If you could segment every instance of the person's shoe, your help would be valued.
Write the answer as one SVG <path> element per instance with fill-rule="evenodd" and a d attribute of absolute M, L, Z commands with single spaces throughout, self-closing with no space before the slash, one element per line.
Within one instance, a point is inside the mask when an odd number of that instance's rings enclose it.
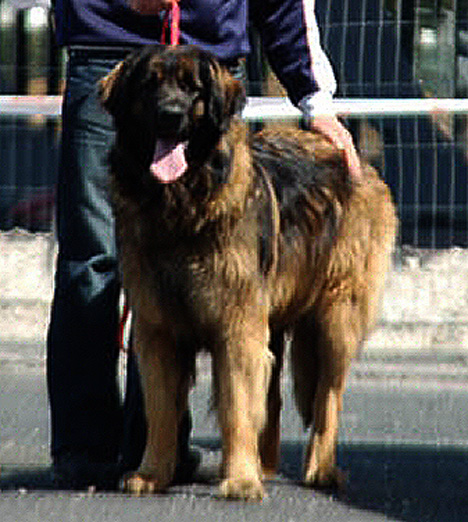
<path fill-rule="evenodd" d="M 181 485 L 193 482 L 195 476 L 201 462 L 201 452 L 192 447 L 186 449 L 182 455 L 179 454 L 174 475 L 173 484 Z"/>
<path fill-rule="evenodd" d="M 142 455 L 132 455 L 131 461 L 127 458 L 117 463 L 99 460 L 96 451 L 91 452 L 85 451 L 63 451 L 54 457 L 53 470 L 53 478 L 55 487 L 59 489 L 86 490 L 93 488 L 97 490 L 119 490 L 120 481 L 123 475 L 138 468 Z M 194 476 L 201 462 L 201 452 L 189 446 L 189 441 L 192 425 L 190 413 L 188 411 L 182 418 L 179 428 L 179 440 L 177 462 L 173 484 L 185 484 L 193 481 Z"/>
<path fill-rule="evenodd" d="M 120 466 L 114 463 L 100 462 L 92 461 L 86 453 L 82 452 L 77 453 L 67 452 L 55 458 L 53 469 L 53 477 L 54 485 L 57 489 L 72 490 L 88 490 L 91 488 L 100 491 L 116 491 L 119 487 L 121 478 L 126 471 Z M 185 451 L 178 459 L 174 476 L 173 484 L 181 485 L 192 482 L 201 461 L 201 455 L 199 450 L 191 448 Z"/>
<path fill-rule="evenodd" d="M 53 471 L 52 469 L 54 484 L 57 489 L 78 490 L 87 490 L 91 488 L 98 490 L 111 491 L 117 489 L 121 475 L 121 471 L 118 465 L 114 463 L 104 462 L 99 462 L 92 460 L 86 452 L 66 452 L 54 458 Z"/>

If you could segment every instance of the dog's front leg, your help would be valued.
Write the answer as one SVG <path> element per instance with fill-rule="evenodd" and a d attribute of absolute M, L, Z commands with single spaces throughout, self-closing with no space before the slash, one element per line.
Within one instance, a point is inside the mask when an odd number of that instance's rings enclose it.
<path fill-rule="evenodd" d="M 135 326 L 135 343 L 142 383 L 147 424 L 147 440 L 143 460 L 138 471 L 129 475 L 124 482 L 125 489 L 129 492 L 137 495 L 162 491 L 168 487 L 173 479 L 176 464 L 178 423 L 182 412 L 187 410 L 187 391 L 176 353 L 176 344 L 170 333 L 166 330 L 147 323 L 137 318 Z"/>
<path fill-rule="evenodd" d="M 221 431 L 223 443 L 223 480 L 220 487 L 222 497 L 249 500 L 260 500 L 264 493 L 261 478 L 261 470 L 259 452 L 259 436 L 265 421 L 266 399 L 273 357 L 268 349 L 268 334 L 264 322 L 250 326 L 245 319 L 237 322 L 236 327 L 228 333 L 226 342 L 221 344 L 214 354 L 214 374 Z"/>

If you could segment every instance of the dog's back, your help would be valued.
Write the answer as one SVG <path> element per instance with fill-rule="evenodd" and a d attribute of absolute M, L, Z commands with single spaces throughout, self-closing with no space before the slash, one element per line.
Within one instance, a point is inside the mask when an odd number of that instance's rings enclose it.
<path fill-rule="evenodd" d="M 363 162 L 363 181 L 359 184 L 352 184 L 340 155 L 324 138 L 311 132 L 286 129 L 261 132 L 252 139 L 253 162 L 258 175 L 269 177 L 276 201 L 279 239 L 276 244 L 275 272 L 271 278 L 272 308 L 273 322 L 295 322 L 302 312 L 297 308 L 308 309 L 321 296 L 326 287 L 340 288 L 345 279 L 350 286 L 352 279 L 359 288 L 374 288 L 379 281 L 378 292 L 388 268 L 396 234 L 397 224 L 396 212 L 389 189 L 372 167 Z M 372 325 L 371 314 L 365 324 Z"/>

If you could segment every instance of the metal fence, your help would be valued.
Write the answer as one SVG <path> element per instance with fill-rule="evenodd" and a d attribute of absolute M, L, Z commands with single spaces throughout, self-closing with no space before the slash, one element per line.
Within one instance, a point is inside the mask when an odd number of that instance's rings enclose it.
<path fill-rule="evenodd" d="M 468 3 L 464 0 L 449 0 L 442 2 L 435 0 L 347 0 L 340 2 L 329 0 L 317 0 L 316 4 L 322 32 L 323 42 L 338 75 L 339 94 L 343 96 L 375 98 L 419 98 L 430 96 L 445 98 L 465 96 L 468 77 L 465 70 L 467 49 L 464 43 L 467 29 Z M 468 244 L 468 183 L 466 117 L 446 113 L 415 117 L 373 118 L 349 121 L 358 142 L 371 151 L 376 162 L 381 164 L 386 178 L 398 203 L 402 224 L 401 239 L 404 244 L 426 247 L 445 247 Z"/>
<path fill-rule="evenodd" d="M 7 229 L 16 226 L 24 227 L 30 230 L 50 230 L 54 212 L 54 190 L 57 168 L 59 125 L 59 119 L 39 116 L 5 115 L 0 106 L 0 229 Z M 45 0 L 0 0 L 0 94 L 31 95 L 39 95 L 58 94 L 63 76 L 63 57 L 54 44 L 52 25 L 50 21 L 49 2 Z"/>
<path fill-rule="evenodd" d="M 408 99 L 431 97 L 450 98 L 465 96 L 468 91 L 468 0 L 315 0 L 324 46 L 335 68 L 341 97 L 381 100 L 381 112 L 350 117 L 347 121 L 360 147 L 375 165 L 380 167 L 394 194 L 402 221 L 401 242 L 412 246 L 436 248 L 468 245 L 468 206 L 467 117 L 458 111 L 426 111 L 425 115 L 411 115 L 403 114 L 385 113 L 387 98 Z M 56 118 L 3 115 L 0 102 L 0 228 L 23 226 L 33 230 L 50 228 L 53 211 L 53 189 L 56 173 L 59 123 Z M 31 10 L 11 10 L 5 15 L 5 0 L 0 1 L 0 9 L 2 29 L 0 39 L 0 94 L 55 94 L 59 91 L 62 75 L 62 57 L 54 47 L 46 10 L 31 16 Z M 254 76 L 264 69 L 256 61 L 251 68 Z M 252 92 L 259 94 L 257 83 Z"/>

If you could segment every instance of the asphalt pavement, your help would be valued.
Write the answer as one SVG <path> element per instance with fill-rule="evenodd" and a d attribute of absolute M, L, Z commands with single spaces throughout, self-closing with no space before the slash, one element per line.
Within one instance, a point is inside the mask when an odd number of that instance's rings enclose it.
<path fill-rule="evenodd" d="M 284 377 L 284 401 L 282 429 L 282 458 L 280 475 L 266 484 L 267 497 L 260 503 L 245 503 L 221 500 L 217 496 L 217 469 L 220 458 L 220 440 L 214 416 L 210 409 L 210 385 L 209 359 L 200 357 L 198 381 L 191 398 L 194 419 L 193 442 L 202 452 L 202 463 L 196 483 L 172 488 L 165 494 L 136 498 L 120 493 L 72 492 L 55 490 L 49 468 L 48 444 L 49 432 L 45 380 L 44 349 L 42 344 L 0 343 L 0 516 L 1 522 L 78 521 L 239 521 L 302 521 L 359 522 L 388 520 L 413 522 L 432 521 L 468 521 L 468 359 L 458 356 L 386 357 L 357 360 L 353 365 L 345 400 L 339 439 L 338 458 L 340 466 L 349 473 L 347 492 L 340 495 L 306 489 L 300 485 L 302 455 L 306 434 L 294 409 L 290 380 L 286 371 Z"/>

